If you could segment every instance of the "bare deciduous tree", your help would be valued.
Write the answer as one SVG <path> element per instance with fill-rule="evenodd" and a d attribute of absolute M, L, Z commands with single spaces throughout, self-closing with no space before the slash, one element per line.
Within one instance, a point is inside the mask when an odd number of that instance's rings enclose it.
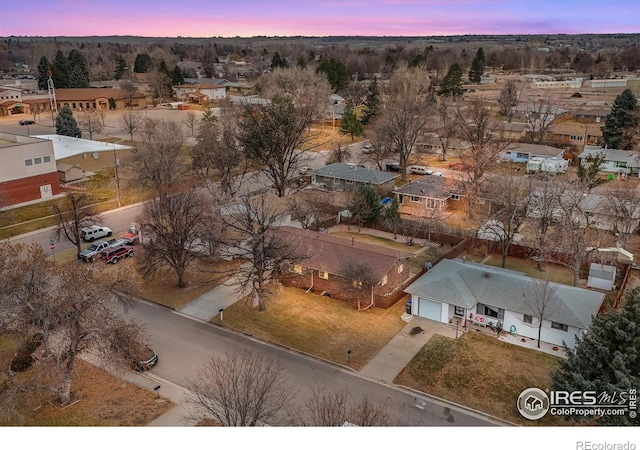
<path fill-rule="evenodd" d="M 124 132 L 130 134 L 130 141 L 133 142 L 133 135 L 143 130 L 144 123 L 145 119 L 144 114 L 140 111 L 136 111 L 130 109 L 122 114 L 120 117 L 120 129 Z"/>
<path fill-rule="evenodd" d="M 196 144 L 191 151 L 193 167 L 196 173 L 206 186 L 212 195 L 216 196 L 221 193 L 223 198 L 227 198 L 233 196 L 243 178 L 242 174 L 237 173 L 243 161 L 242 152 L 239 150 L 235 136 L 235 124 L 233 116 L 226 114 L 220 119 L 215 119 L 204 121 L 200 124 Z"/>
<path fill-rule="evenodd" d="M 177 277 L 177 286 L 182 287 L 186 286 L 185 273 L 191 265 L 202 258 L 210 256 L 208 251 L 203 248 L 205 236 L 213 237 L 206 231 L 215 228 L 216 221 L 209 210 L 209 206 L 201 195 L 194 191 L 190 190 L 152 199 L 145 204 L 142 218 L 145 234 L 150 238 L 144 245 L 145 251 L 143 255 L 143 275 L 148 278 L 153 276 L 161 267 L 168 266 L 174 271 Z"/>
<path fill-rule="evenodd" d="M 514 109 L 518 104 L 519 98 L 521 93 L 518 89 L 515 82 L 512 80 L 508 80 L 504 87 L 501 89 L 498 101 L 500 109 L 500 114 L 506 118 L 508 123 L 511 123 L 514 115 Z"/>
<path fill-rule="evenodd" d="M 526 105 L 528 109 L 525 114 L 525 116 L 528 126 L 528 133 L 530 142 L 538 144 L 545 142 L 546 136 L 549 129 L 556 117 L 560 114 L 561 110 L 556 101 L 549 96 L 543 99 L 534 99 L 529 101 Z"/>
<path fill-rule="evenodd" d="M 227 258 L 238 258 L 246 262 L 233 271 L 233 278 L 237 293 L 250 294 L 246 299 L 262 311 L 266 309 L 266 302 L 279 291 L 278 279 L 285 266 L 300 260 L 300 256 L 296 254 L 297 245 L 278 231 L 278 225 L 282 224 L 286 214 L 277 198 L 258 195 L 253 197 L 243 196 L 238 204 L 229 205 L 222 210 L 222 219 L 227 237 L 223 238 L 224 244 L 222 252 Z"/>
<path fill-rule="evenodd" d="M 554 240 L 553 225 L 559 223 L 562 216 L 560 202 L 563 185 L 559 182 L 548 180 L 533 184 L 533 190 L 530 204 L 527 213 L 531 227 L 531 236 L 538 270 L 542 270 L 541 265 L 542 261 L 547 260 L 550 247 Z"/>
<path fill-rule="evenodd" d="M 142 187 L 153 189 L 158 195 L 163 196 L 185 185 L 185 179 L 189 170 L 187 152 L 183 149 L 184 139 L 180 124 L 173 121 L 162 121 L 145 120 L 141 142 L 136 143 L 130 159 L 130 164 L 133 169 L 134 177 L 133 182 Z"/>
<path fill-rule="evenodd" d="M 410 69 L 403 66 L 395 71 L 390 81 L 387 92 L 387 100 L 375 125 L 383 135 L 385 135 L 399 154 L 400 162 L 402 169 L 402 180 L 406 179 L 409 158 L 414 151 L 416 144 L 422 136 L 426 126 L 435 109 L 434 105 L 427 100 L 430 83 L 425 71 L 414 68 Z"/>
<path fill-rule="evenodd" d="M 366 397 L 359 401 L 355 401 L 351 395 L 346 391 L 338 391 L 332 392 L 325 389 L 314 389 L 312 397 L 306 405 L 309 415 L 308 423 L 304 424 L 311 426 L 334 427 L 342 426 L 347 423 L 365 427 L 370 426 L 386 426 L 390 425 L 390 420 L 386 410 L 387 406 L 386 402 L 377 403 L 372 401 Z"/>
<path fill-rule="evenodd" d="M 93 135 L 101 133 L 104 128 L 101 115 L 95 110 L 84 110 L 80 115 L 78 120 L 78 124 L 81 129 L 89 134 L 89 139 L 93 139 Z"/>
<path fill-rule="evenodd" d="M 473 205 L 483 191 L 483 185 L 485 174 L 497 164 L 499 153 L 509 144 L 503 140 L 499 122 L 493 118 L 491 110 L 483 99 L 479 98 L 472 101 L 471 105 L 467 108 L 460 107 L 457 112 L 459 127 L 459 136 L 469 143 L 469 148 L 457 154 L 468 169 L 464 171 L 464 181 L 469 202 L 468 217 L 473 216 Z"/>
<path fill-rule="evenodd" d="M 288 97 L 276 96 L 270 104 L 256 107 L 250 104 L 245 105 L 244 112 L 238 121 L 238 142 L 243 147 L 248 159 L 254 160 L 261 166 L 261 170 L 273 185 L 279 198 L 284 196 L 291 181 L 298 177 L 298 172 L 304 162 L 308 160 L 308 155 L 300 149 L 311 139 L 307 129 L 315 119 L 315 110 L 305 107 L 299 107 Z"/>
<path fill-rule="evenodd" d="M 137 87 L 136 84 L 128 80 L 122 80 L 119 84 L 119 88 L 123 90 L 125 94 L 125 97 L 127 101 L 127 105 L 131 111 L 133 107 L 133 99 L 137 91 Z"/>
<path fill-rule="evenodd" d="M 373 303 L 373 290 L 378 281 L 374 276 L 372 269 L 369 263 L 365 261 L 346 261 L 340 272 L 343 277 L 349 280 L 349 290 L 355 298 L 358 310 L 361 308 L 361 300 L 366 300 L 370 295 L 371 299 L 371 306 Z"/>
<path fill-rule="evenodd" d="M 438 108 L 438 119 L 437 125 L 434 131 L 437 135 L 442 147 L 442 161 L 446 160 L 447 152 L 450 146 L 451 140 L 456 138 L 459 118 L 456 113 L 458 109 L 457 103 L 458 98 L 454 96 L 443 96 L 439 99 Z"/>
<path fill-rule="evenodd" d="M 197 115 L 194 111 L 190 110 L 188 110 L 185 115 L 183 122 L 190 132 L 190 135 L 193 136 L 197 127 Z"/>
<path fill-rule="evenodd" d="M 556 295 L 556 288 L 550 284 L 549 280 L 537 280 L 528 286 L 523 293 L 523 300 L 526 308 L 530 313 L 532 319 L 536 319 L 536 324 L 538 331 L 537 347 L 540 348 L 541 334 L 544 320 L 549 320 L 557 310 L 559 306 L 559 302 Z M 532 327 L 535 324 L 531 323 Z"/>
<path fill-rule="evenodd" d="M 63 236 L 71 243 L 76 246 L 78 256 L 82 250 L 82 229 L 96 224 L 99 217 L 92 198 L 88 193 L 70 191 L 65 194 L 64 199 L 54 204 L 52 208 L 57 221 L 57 226 L 56 235 L 58 239 Z"/>
<path fill-rule="evenodd" d="M 224 426 L 257 426 L 267 424 L 279 424 L 278 421 L 285 416 L 286 409 L 294 396 L 294 392 L 280 364 L 276 361 L 252 352 L 243 351 L 236 353 L 229 352 L 223 357 L 213 356 L 194 374 L 188 378 L 189 395 L 188 401 L 196 406 L 192 415 L 193 419 L 200 421 L 212 418 Z"/>
<path fill-rule="evenodd" d="M 618 240 L 617 245 L 626 246 L 629 242 L 630 237 L 638 230 L 638 222 L 640 218 L 640 196 L 637 189 L 613 189 L 608 191 L 607 202 L 610 210 L 615 218 L 613 221 L 613 230 L 616 234 Z"/>

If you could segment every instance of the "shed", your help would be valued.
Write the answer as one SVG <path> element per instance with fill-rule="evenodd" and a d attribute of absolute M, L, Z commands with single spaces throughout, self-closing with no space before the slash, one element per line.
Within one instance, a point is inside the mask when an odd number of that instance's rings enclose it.
<path fill-rule="evenodd" d="M 57 163 L 57 170 L 59 178 L 59 181 L 64 183 L 77 180 L 82 179 L 84 175 L 83 169 L 81 167 L 74 165 L 62 163 Z"/>
<path fill-rule="evenodd" d="M 609 291 L 613 290 L 615 282 L 617 268 L 615 266 L 605 265 L 596 263 L 592 263 L 590 266 L 587 284 L 587 287 L 592 288 Z"/>

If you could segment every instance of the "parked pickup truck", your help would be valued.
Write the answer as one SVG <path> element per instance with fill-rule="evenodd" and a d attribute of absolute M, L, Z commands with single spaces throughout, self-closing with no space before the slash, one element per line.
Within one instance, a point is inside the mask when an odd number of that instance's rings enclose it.
<path fill-rule="evenodd" d="M 108 241 L 100 240 L 96 241 L 91 244 L 84 250 L 80 253 L 79 258 L 86 262 L 94 262 L 101 252 L 109 248 L 118 246 L 127 245 L 133 245 L 133 240 L 123 237 L 119 239 L 111 239 Z"/>

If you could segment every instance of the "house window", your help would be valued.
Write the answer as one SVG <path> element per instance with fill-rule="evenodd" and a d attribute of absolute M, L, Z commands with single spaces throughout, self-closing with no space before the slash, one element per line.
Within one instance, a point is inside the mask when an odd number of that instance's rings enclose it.
<path fill-rule="evenodd" d="M 39 158 L 34 158 L 34 164 L 41 164 L 42 162 L 42 158 L 38 157 Z"/>
<path fill-rule="evenodd" d="M 482 304 L 478 303 L 476 311 L 478 314 L 499 319 L 504 319 L 504 309 L 500 308 L 495 308 Z"/>
<path fill-rule="evenodd" d="M 523 322 L 528 324 L 532 324 L 533 323 L 533 319 L 531 315 L 524 314 L 523 317 Z"/>
<path fill-rule="evenodd" d="M 87 102 L 86 105 L 86 109 L 90 109 L 90 103 Z"/>
<path fill-rule="evenodd" d="M 411 202 L 420 203 L 421 203 L 421 198 L 418 196 L 412 196 L 414 195 L 410 196 L 410 198 Z"/>
<path fill-rule="evenodd" d="M 319 278 L 327 280 L 329 275 L 328 272 L 324 271 L 319 271 Z"/>
<path fill-rule="evenodd" d="M 348 179 L 344 181 L 346 182 L 344 183 L 348 184 L 352 184 L 355 182 L 352 180 Z"/>
<path fill-rule="evenodd" d="M 303 268 L 301 265 L 295 264 L 291 266 L 291 271 L 298 274 L 303 274 Z"/>
<path fill-rule="evenodd" d="M 403 264 L 399 264 L 398 266 L 397 273 L 399 274 L 403 272 Z"/>
<path fill-rule="evenodd" d="M 450 199 L 452 200 L 456 200 L 456 201 L 460 200 L 460 195 L 456 194 L 451 194 Z"/>
<path fill-rule="evenodd" d="M 465 310 L 463 307 L 455 306 L 454 309 L 454 314 L 457 316 L 464 317 L 465 315 Z"/>
<path fill-rule="evenodd" d="M 353 288 L 362 289 L 362 281 L 353 280 L 352 283 Z"/>
<path fill-rule="evenodd" d="M 340 184 L 340 179 L 338 178 L 333 178 L 333 183 L 336 184 Z"/>
<path fill-rule="evenodd" d="M 522 153 L 518 152 L 517 154 L 517 158 L 522 159 L 527 159 L 529 158 L 529 154 L 527 153 Z"/>
<path fill-rule="evenodd" d="M 49 163 L 51 161 L 50 156 L 46 156 L 43 158 L 43 162 L 45 163 Z"/>
<path fill-rule="evenodd" d="M 33 163 L 32 159 L 28 159 L 26 160 L 25 161 L 25 166 L 32 166 L 33 164 Z"/>
<path fill-rule="evenodd" d="M 388 278 L 386 274 L 381 280 L 381 286 L 383 286 L 387 284 L 388 280 Z"/>
<path fill-rule="evenodd" d="M 72 104 L 72 109 L 76 109 L 76 104 L 74 101 Z"/>
<path fill-rule="evenodd" d="M 560 323 L 554 322 L 551 323 L 551 328 L 559 330 L 566 332 L 568 331 L 568 325 Z"/>

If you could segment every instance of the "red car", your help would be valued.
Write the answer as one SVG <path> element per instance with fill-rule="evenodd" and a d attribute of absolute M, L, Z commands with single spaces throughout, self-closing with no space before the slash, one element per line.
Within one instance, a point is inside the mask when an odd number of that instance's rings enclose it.
<path fill-rule="evenodd" d="M 474 167 L 473 166 L 469 164 L 460 163 L 457 163 L 453 164 L 449 164 L 449 169 L 455 170 L 466 171 L 473 171 Z"/>

